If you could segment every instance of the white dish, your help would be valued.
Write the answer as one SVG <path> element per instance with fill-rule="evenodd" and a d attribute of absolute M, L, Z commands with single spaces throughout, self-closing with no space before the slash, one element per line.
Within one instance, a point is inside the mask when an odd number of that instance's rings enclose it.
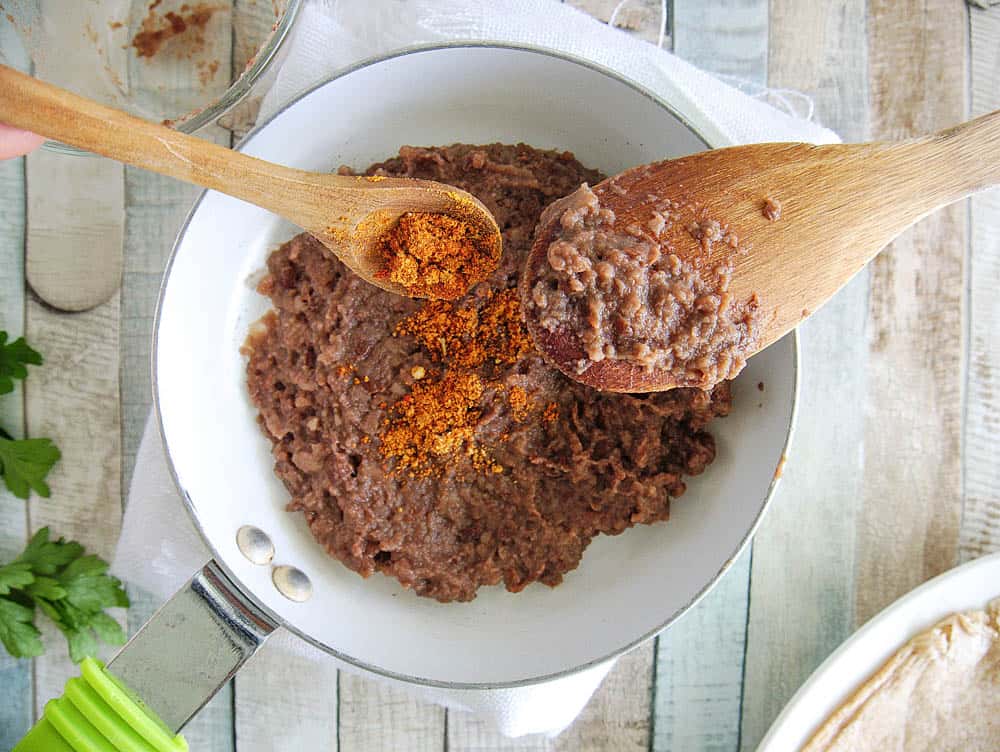
<path fill-rule="evenodd" d="M 264 210 L 210 191 L 195 207 L 174 249 L 158 308 L 154 371 L 156 403 L 173 471 L 193 518 L 219 562 L 247 594 L 280 623 L 346 661 L 405 681 L 449 687 L 515 686 L 566 674 L 618 655 L 664 628 L 708 591 L 750 539 L 771 496 L 793 423 L 797 380 L 797 348 L 793 333 L 752 359 L 736 385 L 733 415 L 713 424 L 719 455 L 707 473 L 692 481 L 667 524 L 637 527 L 616 538 L 599 537 L 559 588 L 534 585 L 515 595 L 496 587 L 482 589 L 473 603 L 445 605 L 416 596 L 380 574 L 364 580 L 327 555 L 314 541 L 302 516 L 284 511 L 287 493 L 273 473 L 269 444 L 255 424 L 255 412 L 246 395 L 243 359 L 238 352 L 250 324 L 266 311 L 269 302 L 253 290 L 268 252 L 297 231 Z M 611 174 L 630 166 L 704 150 L 707 144 L 660 100 L 607 72 L 551 53 L 508 47 L 460 45 L 414 51 L 365 64 L 301 97 L 252 134 L 240 148 L 248 154 L 309 170 L 331 170 L 344 163 L 359 168 L 395 154 L 401 144 L 524 142 L 537 147 L 570 149 L 587 165 Z M 274 589 L 268 567 L 252 565 L 236 548 L 236 530 L 249 523 L 269 533 L 276 546 L 275 564 L 293 564 L 312 578 L 313 596 L 304 603 L 289 602 Z"/>
<path fill-rule="evenodd" d="M 1000 595 L 1000 554 L 992 554 L 957 567 L 921 585 L 886 608 L 856 632 L 820 665 L 788 703 L 758 747 L 758 752 L 793 752 L 806 743 L 825 720 L 838 708 L 908 640 L 955 612 L 981 609 L 990 601 Z"/>

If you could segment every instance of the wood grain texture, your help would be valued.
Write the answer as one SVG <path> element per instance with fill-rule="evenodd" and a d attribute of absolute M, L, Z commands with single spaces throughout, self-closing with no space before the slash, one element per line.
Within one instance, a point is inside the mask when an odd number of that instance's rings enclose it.
<path fill-rule="evenodd" d="M 632 36 L 654 44 L 658 43 L 665 5 L 668 13 L 666 32 L 663 45 L 665 49 L 670 49 L 670 37 L 669 0 L 665 4 L 659 0 L 627 0 L 623 3 L 618 0 L 563 0 L 568 4 L 606 23 L 610 21 L 613 14 L 618 7 L 614 27 Z"/>
<path fill-rule="evenodd" d="M 77 158 L 42 150 L 27 160 L 30 189 L 28 201 L 29 229 L 26 270 L 29 286 L 49 305 L 68 311 L 87 310 L 108 300 L 119 287 L 122 267 L 123 168 L 118 164 L 86 157 Z M 93 35 L 91 20 L 102 15 L 87 3 L 65 3 L 60 0 L 41 0 L 39 8 L 51 49 L 40 50 L 34 60 L 34 75 L 43 80 L 59 83 L 85 96 L 110 97 L 111 78 L 123 78 L 123 54 L 108 54 L 105 66 L 108 74 L 93 64 L 81 64 L 79 57 L 71 54 L 54 54 L 57 45 L 66 51 L 97 44 L 86 37 L 85 30 Z"/>
<path fill-rule="evenodd" d="M 156 301 L 164 267 L 176 232 L 197 193 L 196 189 L 134 168 L 126 168 L 125 262 L 122 288 L 121 359 L 122 378 L 121 391 L 123 450 L 123 473 L 126 490 L 131 480 L 135 457 L 151 408 L 151 342 Z"/>
<path fill-rule="evenodd" d="M 918 584 L 956 564 L 961 507 L 961 464 L 960 449 L 964 358 L 963 349 L 964 260 L 966 253 L 968 212 L 965 201 L 936 212 L 893 243 L 872 264 L 868 330 L 869 382 L 865 411 L 863 506 L 858 521 L 856 620 L 860 624 Z M 877 0 L 872 3 L 868 28 L 873 136 L 894 140 L 952 125 L 966 118 L 968 9 L 960 0 Z"/>
<path fill-rule="evenodd" d="M 783 706 L 812 670 L 853 631 L 855 521 L 861 497 L 863 419 L 859 410 L 845 409 L 838 395 L 849 395 L 854 402 L 865 392 L 867 276 L 864 272 L 800 327 L 801 362 L 798 420 L 782 482 L 754 543 L 744 679 L 740 749 L 753 750 Z M 769 86 L 797 88 L 815 98 L 818 119 L 850 142 L 868 138 L 865 0 L 841 0 L 818 4 L 787 0 L 772 0 L 769 10 Z"/>
<path fill-rule="evenodd" d="M 31 289 L 47 304 L 66 311 L 87 310 L 107 300 L 118 288 L 121 276 L 122 228 L 124 205 L 122 165 L 88 156 L 78 157 L 40 150 L 28 158 L 28 179 L 31 186 L 28 205 L 29 235 L 26 275 Z"/>
<path fill-rule="evenodd" d="M 109 301 L 85 313 L 70 314 L 55 312 L 30 298 L 26 310 L 26 336 L 45 357 L 45 367 L 36 369 L 25 384 L 27 433 L 31 436 L 51 438 L 63 454 L 47 478 L 53 494 L 49 500 L 28 505 L 31 530 L 48 525 L 53 535 L 79 540 L 89 552 L 111 560 L 121 519 L 119 389 L 119 298 L 116 292 Z M 47 622 L 43 622 L 47 653 L 34 661 L 36 715 L 41 713 L 44 703 L 61 692 L 67 679 L 78 671 L 69 659 L 63 637 Z M 113 652 L 105 648 L 101 655 L 106 658 Z M 27 188 L 29 196 L 34 189 L 29 180 Z"/>
<path fill-rule="evenodd" d="M 25 202 L 23 159 L 0 162 L 0 213 L 5 219 L 0 225 L 0 330 L 6 331 L 12 340 L 24 334 L 25 289 L 24 280 L 24 260 Z M 30 660 L 12 658 L 0 648 L 0 749 L 10 749 L 29 729 L 33 720 L 32 669 Z M 0 562 L 10 561 L 22 550 L 27 540 L 27 504 L 40 501 L 34 496 L 28 503 L 13 496 L 0 483 Z M 24 436 L 24 397 L 21 384 L 16 381 L 14 391 L 0 397 L 0 426 L 16 438 Z M 35 375 L 29 372 L 29 380 Z"/>
<path fill-rule="evenodd" d="M 652 693 L 654 654 L 654 642 L 650 641 L 620 658 L 576 720 L 555 739 L 540 735 L 532 735 L 511 739 L 498 734 L 479 719 L 469 714 L 449 711 L 447 716 L 448 750 L 466 752 L 556 752 L 602 752 L 609 749 L 643 751 L 651 748 Z M 341 731 L 343 739 L 344 719 L 342 704 Z"/>
<path fill-rule="evenodd" d="M 337 724 L 338 690 L 337 671 L 326 661 L 317 661 L 297 655 L 275 652 L 270 642 L 240 671 L 237 679 L 234 711 L 235 745 L 238 752 L 272 752 L 276 750 L 299 750 L 311 752 L 337 751 L 338 747 Z"/>
<path fill-rule="evenodd" d="M 339 694 L 338 735 L 340 752 L 392 752 L 396 750 L 419 752 L 439 752 L 444 749 L 445 729 L 445 708 L 418 700 L 410 693 L 375 680 L 342 671 L 339 678 Z"/>
<path fill-rule="evenodd" d="M 971 202 L 971 250 L 967 278 L 969 282 L 966 394 L 966 412 L 963 439 L 965 492 L 960 541 L 960 559 L 966 560 L 1000 550 L 1000 441 L 1000 300 L 996 294 L 1000 271 L 1000 191 L 994 190 L 974 196 Z M 971 107 L 973 115 L 1000 108 L 1000 6 L 987 9 L 970 8 L 971 50 Z"/>
<path fill-rule="evenodd" d="M 662 752 L 673 750 L 735 750 L 739 746 L 744 654 L 750 581 L 751 551 L 747 551 L 739 558 L 713 591 L 657 640 L 652 749 Z M 674 0 L 672 8 L 673 51 L 684 59 L 709 71 L 732 75 L 761 86 L 767 83 L 768 9 L 767 0 L 729 0 L 708 4 L 695 0 Z"/>
<path fill-rule="evenodd" d="M 748 548 L 737 560 L 712 591 L 700 602 L 658 638 L 654 695 L 655 709 L 652 749 L 658 751 L 683 750 L 711 752 L 728 752 L 739 748 L 744 656 L 747 623 L 751 552 Z"/>
<path fill-rule="evenodd" d="M 79 540 L 91 552 L 110 560 L 119 530 L 121 510 L 119 392 L 119 299 L 116 291 L 120 273 L 123 194 L 121 167 L 104 165 L 89 157 L 74 157 L 41 150 L 27 157 L 27 206 L 26 273 L 29 283 L 55 304 L 67 309 L 90 308 L 83 314 L 62 314 L 29 297 L 26 309 L 25 335 L 45 357 L 46 363 L 24 387 L 27 434 L 51 437 L 63 456 L 48 477 L 53 498 L 28 507 L 31 531 L 48 524 L 54 535 Z M 64 639 L 49 622 L 40 622 L 48 652 L 33 662 L 35 715 L 40 715 L 46 701 L 61 693 L 66 680 L 78 672 L 68 657 Z M 92 84 L 91 73 L 66 64 L 68 57 L 49 55 L 35 64 L 38 75 L 64 76 L 82 89 Z M 67 49 L 79 44 L 80 26 L 73 23 L 73 13 L 56 13 Z"/>
<path fill-rule="evenodd" d="M 458 750 L 462 752 L 552 752 L 553 740 L 544 735 L 534 734 L 511 739 L 503 736 L 488 726 L 486 722 L 471 714 L 448 710 L 448 750 Z"/>
<path fill-rule="evenodd" d="M 649 749 L 654 646 L 651 640 L 621 657 L 576 721 L 554 741 L 554 749 L 567 752 L 600 751 L 614 749 L 623 752 L 643 752 Z"/>
<path fill-rule="evenodd" d="M 652 689 L 653 673 L 652 660 L 653 644 L 650 642 L 621 657 L 575 721 L 556 738 L 535 734 L 512 739 L 502 736 L 481 720 L 470 714 L 448 711 L 448 750 L 460 750 L 464 752 L 563 752 L 617 750 L 647 750 L 651 748 L 649 699 Z"/>
<path fill-rule="evenodd" d="M 768 3 L 764 0 L 721 0 L 707 4 L 701 0 L 673 0 L 672 25 L 673 53 L 703 69 L 714 73 L 730 75 L 758 84 L 767 84 L 768 36 Z"/>

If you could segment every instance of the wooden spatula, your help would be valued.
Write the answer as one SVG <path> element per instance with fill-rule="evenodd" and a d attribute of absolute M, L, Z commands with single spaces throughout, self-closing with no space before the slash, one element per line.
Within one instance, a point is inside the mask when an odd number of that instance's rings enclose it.
<path fill-rule="evenodd" d="M 758 300 L 761 325 L 750 355 L 776 341 L 822 305 L 902 231 L 936 209 L 1000 182 L 1000 112 L 995 112 L 936 134 L 903 142 L 813 146 L 795 143 L 760 144 L 721 149 L 631 169 L 592 188 L 603 206 L 615 212 L 614 227 L 645 227 L 665 197 L 688 206 L 721 223 L 739 240 L 739 253 L 726 243 L 713 243 L 709 252 L 690 234 L 668 250 L 685 260 L 702 256 L 698 263 L 703 270 L 732 259 L 734 267 L 729 293 L 735 301 Z M 568 376 L 601 390 L 639 392 L 665 390 L 680 385 L 671 373 L 648 369 L 629 360 L 604 359 L 585 368 L 584 348 L 577 332 L 565 328 L 547 332 L 526 305 L 529 329 L 545 355 Z M 522 279 L 523 298 L 543 268 L 548 247 L 560 229 L 555 215 L 539 230 Z"/>
<path fill-rule="evenodd" d="M 309 172 L 260 160 L 113 109 L 0 65 L 0 121 L 125 163 L 234 196 L 278 214 L 313 234 L 354 272 L 371 283 L 395 293 L 408 295 L 407 289 L 390 281 L 383 273 L 385 264 L 379 242 L 402 214 L 410 212 L 447 214 L 473 226 L 484 241 L 479 244 L 495 263 L 500 257 L 501 239 L 499 228 L 491 213 L 471 194 L 437 182 L 404 178 L 358 177 Z"/>

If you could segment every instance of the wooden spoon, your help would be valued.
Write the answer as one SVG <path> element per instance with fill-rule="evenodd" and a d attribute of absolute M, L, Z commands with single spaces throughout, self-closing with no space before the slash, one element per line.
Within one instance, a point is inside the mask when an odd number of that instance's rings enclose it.
<path fill-rule="evenodd" d="M 495 264 L 500 259 L 501 241 L 499 226 L 487 208 L 469 193 L 438 182 L 405 178 L 359 177 L 310 172 L 267 162 L 141 119 L 76 95 L 0 64 L 0 121 L 119 161 L 233 196 L 268 210 L 292 222 L 314 235 L 354 272 L 372 284 L 402 295 L 410 295 L 407 289 L 380 275 L 386 265 L 379 251 L 380 240 L 405 212 L 444 213 L 471 225 L 480 233 L 483 249 Z"/>
<path fill-rule="evenodd" d="M 1000 111 L 931 135 L 900 142 L 817 146 L 795 143 L 758 144 L 715 150 L 628 170 L 592 188 L 603 206 L 615 212 L 614 228 L 645 227 L 666 197 L 703 217 L 717 220 L 738 238 L 740 252 L 721 242 L 713 243 L 708 254 L 689 232 L 672 233 L 669 251 L 686 260 L 701 257 L 700 269 L 709 269 L 730 259 L 735 264 L 729 291 L 734 301 L 750 301 L 755 294 L 762 316 L 759 335 L 747 355 L 767 347 L 820 307 L 902 231 L 936 209 L 1000 182 Z M 530 291 L 547 266 L 547 250 L 559 231 L 558 215 L 542 219 L 520 284 L 529 330 L 545 356 L 568 376 L 600 390 L 628 392 L 659 391 L 681 386 L 670 372 L 649 370 L 629 360 L 601 360 L 580 371 L 586 362 L 580 334 L 563 326 L 551 332 L 542 327 L 530 303 Z M 781 217 L 773 221 L 764 214 L 778 207 Z"/>

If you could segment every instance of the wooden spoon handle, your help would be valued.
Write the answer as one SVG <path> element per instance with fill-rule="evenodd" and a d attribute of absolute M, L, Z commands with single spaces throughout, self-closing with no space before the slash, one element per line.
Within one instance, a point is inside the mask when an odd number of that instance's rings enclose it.
<path fill-rule="evenodd" d="M 225 193 L 263 207 L 294 220 L 294 205 L 282 198 L 280 187 L 282 181 L 301 195 L 302 182 L 312 174 L 254 158 L 100 104 L 7 67 L 0 65 L 0 121 L 137 167 Z"/>
<path fill-rule="evenodd" d="M 931 135 L 902 141 L 806 147 L 797 154 L 792 146 L 783 155 L 781 145 L 772 145 L 776 153 L 768 178 L 776 187 L 791 186 L 791 192 L 809 196 L 807 216 L 796 221 L 799 232 L 815 231 L 820 238 L 839 238 L 846 244 L 865 251 L 865 256 L 849 264 L 849 268 L 859 268 L 902 231 L 937 209 L 1000 183 L 1000 110 Z M 756 148 L 745 147 L 759 156 L 769 147 Z M 805 220 L 812 224 L 810 228 L 802 227 Z"/>
<path fill-rule="evenodd" d="M 910 150 L 919 156 L 919 163 L 923 166 L 921 184 L 928 193 L 927 198 L 941 206 L 1000 183 L 1000 111 L 996 111 L 929 136 L 902 143 L 898 148 Z"/>

